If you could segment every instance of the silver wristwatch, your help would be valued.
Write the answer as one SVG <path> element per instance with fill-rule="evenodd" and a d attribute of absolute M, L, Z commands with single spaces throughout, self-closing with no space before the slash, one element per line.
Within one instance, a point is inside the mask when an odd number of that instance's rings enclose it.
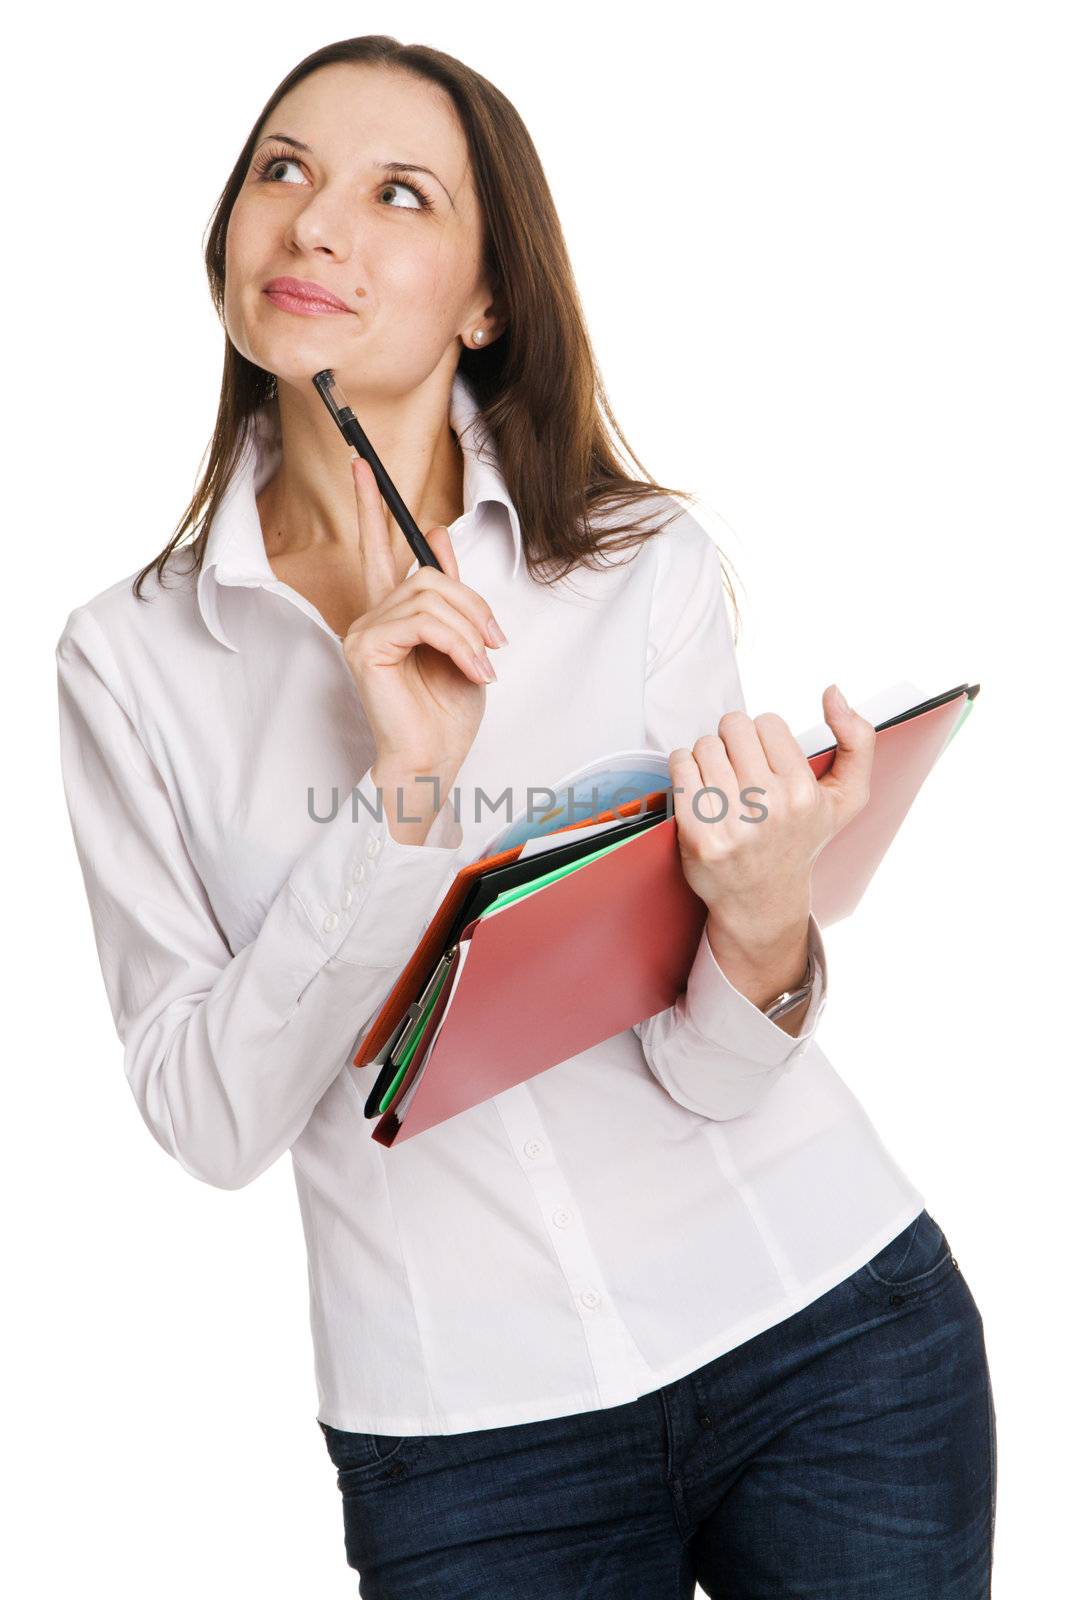
<path fill-rule="evenodd" d="M 797 988 L 785 991 L 763 1008 L 763 1014 L 773 1021 L 777 1021 L 791 1012 L 804 1002 L 810 995 L 813 989 L 815 974 L 814 955 L 809 951 L 808 964 L 804 982 Z"/>

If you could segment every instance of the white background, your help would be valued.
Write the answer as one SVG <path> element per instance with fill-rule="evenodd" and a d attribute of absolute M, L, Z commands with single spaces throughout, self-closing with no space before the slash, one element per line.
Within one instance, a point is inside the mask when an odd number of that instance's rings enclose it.
<path fill-rule="evenodd" d="M 352 1596 L 342 1548 L 341 1504 L 315 1419 L 304 1251 L 288 1158 L 236 1193 L 197 1184 L 159 1150 L 136 1114 L 104 993 L 59 780 L 53 648 L 70 610 L 159 553 L 187 503 L 215 415 L 223 350 L 200 255 L 209 214 L 262 103 L 296 61 L 332 39 L 379 30 L 455 53 L 497 84 L 525 118 L 552 185 L 611 402 L 634 450 L 661 483 L 695 489 L 729 526 L 721 547 L 743 582 L 740 656 L 749 714 L 777 709 L 796 732 L 821 719 L 820 691 L 835 678 L 854 700 L 905 677 L 934 693 L 969 679 L 983 686 L 972 716 L 933 774 L 857 913 L 827 932 L 832 995 L 819 1038 L 947 1234 L 984 1317 L 1000 1427 L 996 1594 L 1046 1591 L 1061 1562 L 1063 1331 L 1052 1306 L 1062 1278 L 1064 1136 L 1061 614 L 1065 420 L 1063 8 L 1023 3 L 537 5 L 467 4 L 182 6 L 164 16 L 113 6 L 21 9 L 8 70 L 4 335 L 8 404 L 6 673 L 13 761 L 5 789 L 9 944 L 3 1174 L 7 1243 L 3 1445 L 10 1473 L 3 1566 L 9 1592 L 52 1597 L 101 1580 L 112 1597 Z"/>

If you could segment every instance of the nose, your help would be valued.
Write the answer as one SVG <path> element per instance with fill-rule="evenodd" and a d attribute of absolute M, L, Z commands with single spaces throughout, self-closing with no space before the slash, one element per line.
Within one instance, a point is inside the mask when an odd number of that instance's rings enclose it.
<path fill-rule="evenodd" d="M 294 250 L 309 253 L 326 252 L 337 261 L 347 261 L 352 249 L 352 211 L 350 205 L 343 204 L 339 193 L 331 194 L 327 188 L 311 197 L 300 207 L 289 224 L 287 241 Z"/>

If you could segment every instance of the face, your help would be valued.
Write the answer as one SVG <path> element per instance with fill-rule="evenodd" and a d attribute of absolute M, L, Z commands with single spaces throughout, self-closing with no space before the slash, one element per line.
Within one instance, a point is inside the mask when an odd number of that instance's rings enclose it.
<path fill-rule="evenodd" d="M 481 275 L 482 224 L 464 133 L 448 97 L 435 86 L 408 73 L 342 62 L 317 71 L 288 93 L 269 115 L 229 221 L 226 244 L 225 322 L 230 338 L 244 356 L 282 381 L 305 387 L 317 371 L 332 366 L 342 391 L 396 395 L 414 388 L 445 359 L 452 370 L 459 357 L 460 341 L 480 325 L 488 334 L 475 348 L 487 346 L 497 329 L 488 312 L 492 297 Z M 266 288 L 278 278 L 297 279 L 337 297 L 342 309 L 311 306 Z M 402 170 L 409 163 L 428 171 Z"/>

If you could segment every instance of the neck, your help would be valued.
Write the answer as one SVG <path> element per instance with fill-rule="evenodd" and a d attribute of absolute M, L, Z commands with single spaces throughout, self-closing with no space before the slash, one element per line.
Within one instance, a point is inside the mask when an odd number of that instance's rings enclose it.
<path fill-rule="evenodd" d="M 300 390 L 279 382 L 278 395 L 282 448 L 280 467 L 258 498 L 267 556 L 279 560 L 308 553 L 332 557 L 357 554 L 357 516 L 350 461 L 351 452 L 312 386 Z M 401 395 L 361 389 L 344 381 L 341 388 L 417 524 L 424 531 L 437 524 L 451 525 L 462 513 L 463 453 L 448 421 L 452 374 L 435 372 L 415 390 Z M 382 507 L 392 548 L 403 572 L 411 563 L 411 549 L 384 501 Z"/>

